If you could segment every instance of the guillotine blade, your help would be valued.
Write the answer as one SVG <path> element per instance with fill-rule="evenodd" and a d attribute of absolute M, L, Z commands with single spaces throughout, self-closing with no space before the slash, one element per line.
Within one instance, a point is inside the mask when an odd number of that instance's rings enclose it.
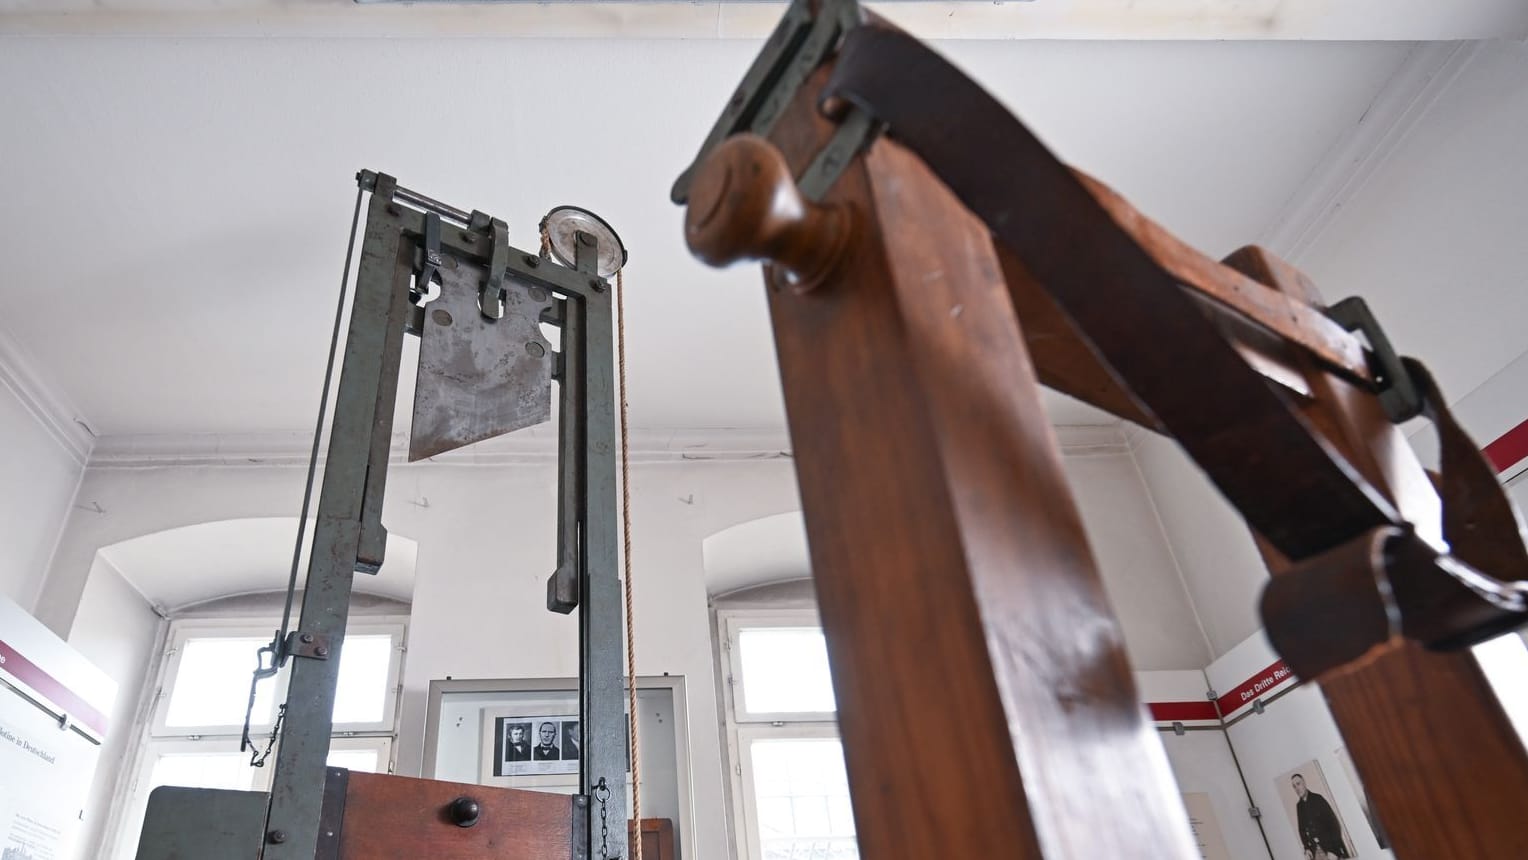
<path fill-rule="evenodd" d="M 459 262 L 456 266 L 439 268 L 440 295 L 424 306 L 409 458 L 413 462 L 549 420 L 553 351 L 538 327 L 543 311 L 551 307 L 552 298 L 545 289 L 504 280 L 503 316 L 492 320 L 481 313 L 479 295 L 487 273 L 480 267 Z"/>

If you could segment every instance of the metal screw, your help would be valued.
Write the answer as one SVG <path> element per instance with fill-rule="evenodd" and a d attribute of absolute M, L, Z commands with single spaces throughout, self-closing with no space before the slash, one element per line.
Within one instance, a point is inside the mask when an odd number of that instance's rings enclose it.
<path fill-rule="evenodd" d="M 272 843 L 280 844 L 286 842 L 287 836 L 283 830 L 278 829 L 274 829 L 268 832 L 268 840 Z"/>
<path fill-rule="evenodd" d="M 319 657 L 327 657 L 329 653 L 328 647 L 324 646 L 319 646 L 314 649 L 314 653 Z"/>
<path fill-rule="evenodd" d="M 436 308 L 432 313 L 432 317 L 435 323 L 443 327 L 449 327 L 453 322 L 453 318 L 449 312 L 443 309 Z"/>
<path fill-rule="evenodd" d="M 475 242 L 476 238 L 473 233 L 464 230 L 459 233 L 462 241 L 470 243 Z"/>
<path fill-rule="evenodd" d="M 309 633 L 302 633 L 299 640 L 303 643 L 308 644 L 313 642 L 314 638 L 313 634 Z"/>
<path fill-rule="evenodd" d="M 595 291 L 603 291 L 605 284 L 600 278 L 592 278 L 589 280 L 589 284 Z"/>
<path fill-rule="evenodd" d="M 528 292 L 531 299 L 536 302 L 545 302 L 549 297 L 547 291 L 540 287 L 531 287 Z"/>
<path fill-rule="evenodd" d="M 538 267 L 541 261 L 538 256 L 531 254 L 524 254 L 523 259 L 525 265 L 531 268 L 535 268 Z"/>
<path fill-rule="evenodd" d="M 544 357 L 545 351 L 544 347 L 540 343 L 532 341 L 527 343 L 525 347 L 526 351 L 532 356 L 536 358 Z"/>

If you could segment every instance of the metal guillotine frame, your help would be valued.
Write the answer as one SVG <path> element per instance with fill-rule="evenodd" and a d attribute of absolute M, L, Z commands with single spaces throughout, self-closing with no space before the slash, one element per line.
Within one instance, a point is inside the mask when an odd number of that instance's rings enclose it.
<path fill-rule="evenodd" d="M 138 856 L 142 860 L 348 860 L 617 858 L 626 856 L 628 743 L 623 670 L 623 600 L 617 572 L 615 389 L 611 287 L 601 272 L 626 260 L 618 239 L 595 216 L 570 221 L 558 260 L 510 246 L 505 222 L 478 211 L 468 213 L 399 186 L 388 174 L 358 173 L 357 222 L 365 193 L 370 193 L 299 622 L 288 631 L 292 603 L 255 676 L 268 676 L 291 662 L 287 700 L 273 736 L 275 763 L 271 793 L 160 787 L 151 796 Z M 327 766 L 334 703 L 354 577 L 381 569 L 387 537 L 382 514 L 404 335 L 421 337 L 410 459 L 420 459 L 549 419 L 552 379 L 559 388 L 557 563 L 546 590 L 549 611 L 579 614 L 581 752 L 579 793 L 573 796 L 362 773 Z M 561 331 L 556 350 L 538 329 L 543 322 Z M 330 374 L 340 330 L 337 314 Z"/>
<path fill-rule="evenodd" d="M 880 860 L 943 858 L 1184 858 L 1197 857 L 1166 759 L 1146 721 L 1039 395 L 1042 383 L 1177 440 L 1248 522 L 1273 574 L 1260 606 L 1270 640 L 1300 678 L 1317 679 L 1400 859 L 1528 857 L 1521 807 L 1528 798 L 1528 752 L 1467 646 L 1522 624 L 1528 564 L 1519 523 L 1492 470 L 1454 420 L 1423 366 L 1397 356 L 1360 299 L 1327 306 L 1308 278 L 1264 249 L 1248 246 L 1217 263 L 1178 240 L 1100 183 L 1063 165 L 1009 112 L 926 46 L 845 0 L 794 0 L 674 191 L 692 252 L 714 266 L 759 259 L 764 273 L 862 855 Z M 1425 473 L 1396 425 L 1422 414 L 1441 435 L 1442 469 Z M 928 733 L 959 725 L 962 756 L 925 742 Z"/>

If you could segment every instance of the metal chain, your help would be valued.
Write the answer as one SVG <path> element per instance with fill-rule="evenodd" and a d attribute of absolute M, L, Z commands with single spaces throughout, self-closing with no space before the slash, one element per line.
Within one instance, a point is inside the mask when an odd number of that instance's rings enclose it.
<path fill-rule="evenodd" d="M 608 840 L 609 836 L 608 821 L 608 801 L 611 793 L 605 778 L 601 777 L 594 791 L 594 795 L 600 806 L 601 830 L 601 841 L 600 856 L 601 860 L 619 860 L 609 853 Z"/>
<path fill-rule="evenodd" d="M 615 272 L 616 287 L 618 376 L 620 427 L 624 589 L 626 632 L 631 771 L 632 775 L 631 817 L 637 824 L 637 837 L 627 851 L 631 860 L 642 860 L 641 819 L 641 783 L 638 694 L 635 651 L 634 596 L 629 455 L 629 428 L 626 361 L 624 291 L 622 270 Z"/>
<path fill-rule="evenodd" d="M 252 767 L 263 767 L 275 748 L 281 729 L 287 709 L 286 703 L 282 703 L 279 707 L 278 712 L 264 750 L 253 754 L 250 763 Z"/>

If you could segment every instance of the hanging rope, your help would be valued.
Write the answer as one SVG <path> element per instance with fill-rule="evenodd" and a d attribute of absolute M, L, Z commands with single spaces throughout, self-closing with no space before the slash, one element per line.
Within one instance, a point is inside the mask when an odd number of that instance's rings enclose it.
<path fill-rule="evenodd" d="M 635 841 L 629 849 L 630 860 L 642 860 L 640 748 L 638 730 L 638 696 L 635 651 L 634 602 L 631 526 L 631 506 L 629 458 L 629 433 L 625 337 L 624 288 L 622 271 L 616 270 L 617 340 L 622 502 L 624 592 L 626 616 L 626 647 L 629 702 L 629 725 L 631 738 L 632 818 L 637 824 Z"/>

